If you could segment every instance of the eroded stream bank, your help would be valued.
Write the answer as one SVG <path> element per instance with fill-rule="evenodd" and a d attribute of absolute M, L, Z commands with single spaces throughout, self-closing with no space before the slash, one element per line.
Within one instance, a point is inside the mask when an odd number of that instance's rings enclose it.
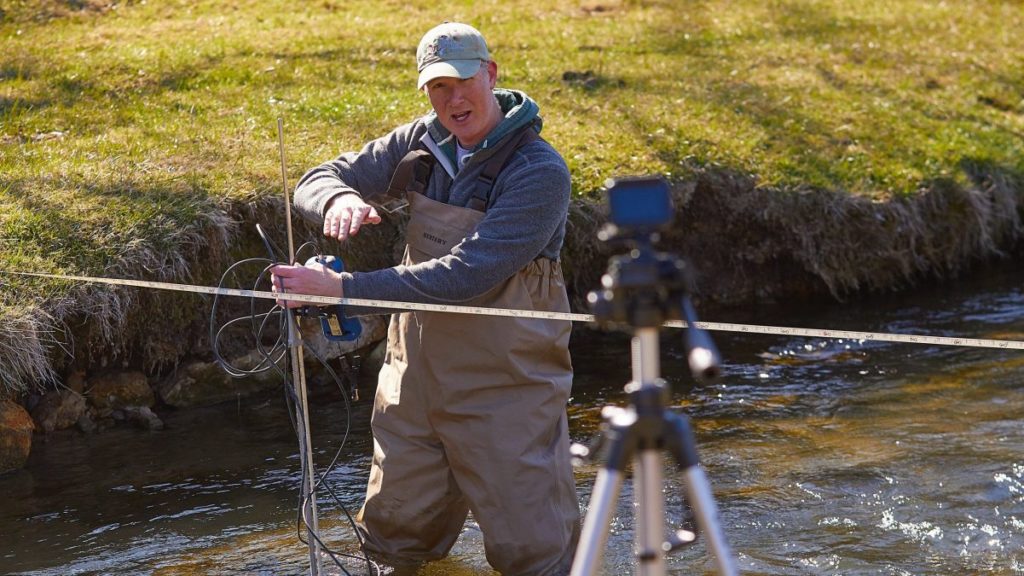
<path fill-rule="evenodd" d="M 757 187 L 752 179 L 721 172 L 708 172 L 695 180 L 677 184 L 673 191 L 678 218 L 658 247 L 686 258 L 693 265 L 698 308 L 706 314 L 787 302 L 819 302 L 858 298 L 870 292 L 895 290 L 969 273 L 972 267 L 1017 251 L 1021 234 L 1021 177 L 995 166 L 964 166 L 974 185 L 967 189 L 939 181 L 913 197 L 882 202 L 821 190 L 781 191 Z M 25 389 L 35 394 L 54 386 L 36 377 L 50 372 L 63 392 L 57 412 L 70 405 L 69 413 L 45 422 L 31 419 L 24 407 L 34 408 L 42 399 L 18 394 L 18 403 L 3 405 L 15 416 L 0 418 L 0 428 L 7 431 L 3 469 L 18 468 L 29 452 L 35 431 L 91 427 L 79 419 L 86 411 L 105 419 L 112 414 L 147 427 L 159 426 L 148 413 L 124 409 L 172 405 L 161 392 L 179 373 L 206 375 L 215 400 L 217 387 L 234 397 L 249 393 L 246 387 L 217 374 L 210 350 L 208 299 L 173 293 L 82 285 L 59 310 L 23 317 L 27 325 L 8 323 L 5 341 L 16 345 L 0 348 L 5 371 L 26 376 Z M 258 221 L 276 237 L 284 237 L 280 203 L 270 200 L 258 204 L 229 207 L 215 219 L 223 228 L 195 234 L 187 250 L 172 257 L 194 261 L 189 282 L 213 285 L 230 263 L 265 252 L 253 229 Z M 605 220 L 603 205 L 577 200 L 572 209 L 563 257 L 575 309 L 585 311 L 585 293 L 599 286 L 610 255 L 621 249 L 598 242 L 596 233 Z M 322 243 L 323 251 L 341 253 L 350 269 L 372 269 L 390 265 L 399 258 L 404 218 L 390 215 L 381 226 L 369 228 L 350 246 Z M 115 407 L 104 404 L 95 382 L 104 380 L 111 377 L 145 381 L 131 390 L 132 400 Z M 318 238 L 317 230 L 298 225 L 298 238 Z M 240 348 L 231 352 L 241 356 L 252 352 Z M 8 347 L 20 353 L 3 355 Z"/>

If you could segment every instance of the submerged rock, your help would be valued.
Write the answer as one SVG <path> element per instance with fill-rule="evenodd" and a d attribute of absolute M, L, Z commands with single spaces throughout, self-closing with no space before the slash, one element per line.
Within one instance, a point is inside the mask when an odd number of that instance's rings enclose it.
<path fill-rule="evenodd" d="M 231 377 L 218 363 L 197 361 L 186 363 L 157 385 L 157 392 L 164 403 L 177 408 L 211 405 L 248 396 L 257 392 L 271 388 L 282 381 L 278 370 L 259 353 L 254 352 L 231 363 L 236 368 L 242 370 L 260 370 L 244 378 Z M 279 361 L 282 371 L 284 368 L 283 362 Z"/>
<path fill-rule="evenodd" d="M 86 434 L 93 434 L 98 430 L 98 426 L 87 411 L 81 415 L 75 424 L 78 430 Z"/>
<path fill-rule="evenodd" d="M 66 429 L 75 425 L 87 409 L 86 399 L 82 394 L 70 389 L 62 389 L 48 392 L 32 409 L 31 414 L 39 429 L 45 433 Z"/>
<path fill-rule="evenodd" d="M 155 402 L 155 396 L 144 373 L 135 371 L 115 372 L 94 377 L 89 380 L 87 394 L 89 401 L 96 409 L 98 415 L 102 417 L 107 416 L 113 411 L 131 406 L 152 406 Z"/>
<path fill-rule="evenodd" d="M 145 430 L 162 430 L 164 427 L 164 422 L 148 407 L 142 406 L 140 407 L 129 407 L 124 409 L 123 413 L 126 421 L 136 427 Z"/>

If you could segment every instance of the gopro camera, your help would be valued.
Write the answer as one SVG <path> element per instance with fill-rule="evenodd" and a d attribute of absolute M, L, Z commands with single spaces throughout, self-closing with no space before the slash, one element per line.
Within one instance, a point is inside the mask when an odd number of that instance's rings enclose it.
<path fill-rule="evenodd" d="M 660 176 L 611 178 L 606 182 L 608 202 L 610 210 L 610 222 L 618 229 L 618 233 L 652 233 L 671 224 L 674 214 L 668 183 Z"/>

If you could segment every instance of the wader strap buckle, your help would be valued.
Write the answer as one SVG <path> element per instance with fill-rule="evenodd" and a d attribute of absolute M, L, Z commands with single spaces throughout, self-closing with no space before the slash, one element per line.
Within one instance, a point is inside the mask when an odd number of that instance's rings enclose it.
<path fill-rule="evenodd" d="M 379 206 L 387 212 L 392 213 L 403 209 L 408 206 L 407 193 L 411 191 L 424 194 L 433 167 L 434 159 L 430 152 L 421 148 L 416 148 L 407 153 L 399 163 L 393 175 L 386 194 L 390 198 Z"/>

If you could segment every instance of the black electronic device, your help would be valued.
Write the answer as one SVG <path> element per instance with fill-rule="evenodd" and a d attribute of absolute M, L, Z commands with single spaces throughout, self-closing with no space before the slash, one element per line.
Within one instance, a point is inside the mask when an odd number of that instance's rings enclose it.
<path fill-rule="evenodd" d="M 610 213 L 610 221 L 618 230 L 618 234 L 648 233 L 667 227 L 673 221 L 674 213 L 668 184 L 663 178 L 655 176 L 610 178 L 606 183 L 608 204 Z"/>
<path fill-rule="evenodd" d="M 331 306 L 310 306 L 303 309 L 304 315 L 313 316 L 319 318 L 324 336 L 330 341 L 354 341 L 360 336 L 362 327 L 360 322 L 355 318 L 346 317 L 342 305 L 333 305 Z M 309 258 L 306 263 L 307 266 L 313 262 L 317 262 L 339 273 L 344 271 L 343 260 L 339 257 L 328 255 L 322 255 Z"/>

